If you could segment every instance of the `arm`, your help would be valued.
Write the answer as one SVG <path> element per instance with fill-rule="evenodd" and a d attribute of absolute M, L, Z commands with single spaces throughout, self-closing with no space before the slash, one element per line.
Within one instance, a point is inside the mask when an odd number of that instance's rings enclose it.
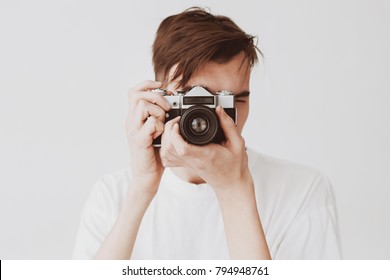
<path fill-rule="evenodd" d="M 137 193 L 134 191 L 129 191 L 124 200 L 123 206 L 116 221 L 111 230 L 99 249 L 94 259 L 130 259 L 133 248 L 142 219 L 153 197 L 141 193 Z M 132 185 L 129 189 L 131 190 L 136 189 L 141 186 L 136 186 Z"/>
<path fill-rule="evenodd" d="M 231 259 L 271 259 L 269 251 L 258 212 L 255 197 L 252 179 L 247 181 L 243 181 L 239 187 L 228 191 L 220 191 L 216 193 L 219 201 L 223 218 L 230 255 Z"/>
<path fill-rule="evenodd" d="M 131 255 L 142 219 L 149 205 L 156 193 L 164 170 L 158 153 L 153 146 L 153 139 L 161 135 L 164 129 L 165 112 L 170 109 L 170 105 L 159 93 L 147 92 L 149 90 L 155 88 L 160 87 L 162 83 L 151 81 L 145 81 L 129 91 L 129 112 L 126 124 L 126 130 L 131 152 L 131 164 L 133 180 L 124 201 L 123 206 L 115 223 L 106 237 L 95 256 L 95 259 L 129 259 Z"/>
<path fill-rule="evenodd" d="M 221 144 L 209 144 L 201 147 L 189 144 L 180 136 L 178 124 L 179 117 L 166 123 L 164 133 L 162 138 L 160 154 L 164 166 L 184 166 L 191 169 L 206 182 L 213 187 L 218 199 L 221 209 L 231 259 L 270 259 L 270 255 L 256 205 L 253 180 L 248 167 L 248 161 L 244 140 L 238 132 L 233 120 L 219 106 L 216 110 L 226 137 L 226 142 Z"/>

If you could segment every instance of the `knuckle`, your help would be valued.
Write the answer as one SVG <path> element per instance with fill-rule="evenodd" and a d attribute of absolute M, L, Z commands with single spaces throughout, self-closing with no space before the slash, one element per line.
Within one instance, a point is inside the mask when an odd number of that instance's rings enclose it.
<path fill-rule="evenodd" d="M 143 100 L 145 99 L 140 99 L 139 101 L 138 99 L 137 105 L 139 108 L 144 109 L 147 107 L 147 101 Z"/>
<path fill-rule="evenodd" d="M 165 113 L 164 109 L 159 106 L 158 107 L 158 111 L 160 116 L 164 116 L 165 119 Z"/>
<path fill-rule="evenodd" d="M 156 122 L 157 120 L 156 129 L 159 131 L 164 131 L 164 124 L 160 121 L 162 120 L 157 119 Z"/>
<path fill-rule="evenodd" d="M 157 128 L 158 123 L 156 118 L 153 116 L 149 116 L 148 118 L 148 122 L 152 125 L 156 126 Z"/>
<path fill-rule="evenodd" d="M 245 149 L 245 140 L 241 135 L 238 140 L 237 146 L 237 150 L 239 151 L 243 151 L 241 150 Z"/>
<path fill-rule="evenodd" d="M 155 111 L 155 113 L 156 117 L 162 121 L 165 121 L 165 113 L 163 109 L 159 107 L 157 107 Z"/>
<path fill-rule="evenodd" d="M 178 149 L 177 148 L 177 152 L 178 156 L 182 157 L 186 157 L 189 156 L 189 151 L 188 147 L 184 147 L 186 146 L 182 147 Z"/>
<path fill-rule="evenodd" d="M 150 96 L 154 99 L 156 100 L 160 98 L 163 98 L 161 94 L 160 93 L 151 91 L 152 92 L 148 92 L 149 96 Z"/>
<path fill-rule="evenodd" d="M 170 105 L 168 101 L 160 94 L 158 93 L 154 93 L 157 94 L 154 98 L 154 102 L 157 103 L 162 104 L 166 104 L 169 108 L 170 106 Z M 160 108 L 165 112 L 165 111 L 161 106 Z"/>
<path fill-rule="evenodd" d="M 242 136 L 240 138 L 240 142 L 241 148 L 245 148 L 245 143 L 246 145 L 245 140 Z"/>

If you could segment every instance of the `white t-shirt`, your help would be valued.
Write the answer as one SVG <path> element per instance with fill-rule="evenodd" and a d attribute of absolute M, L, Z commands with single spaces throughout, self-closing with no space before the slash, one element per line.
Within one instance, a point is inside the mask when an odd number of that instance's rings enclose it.
<path fill-rule="evenodd" d="M 249 167 L 254 181 L 258 210 L 272 259 L 341 259 L 341 249 L 337 214 L 333 190 L 327 178 L 319 172 L 308 167 L 260 154 L 248 148 Z M 196 185 L 182 181 L 168 168 L 164 172 L 158 192 L 152 201 L 143 218 L 132 253 L 132 259 L 229 259 L 229 255 L 222 217 L 218 201 L 212 188 L 206 184 Z M 74 259 L 92 259 L 116 220 L 131 180 L 130 167 L 105 176 L 96 183 L 85 205 L 73 254 Z"/>

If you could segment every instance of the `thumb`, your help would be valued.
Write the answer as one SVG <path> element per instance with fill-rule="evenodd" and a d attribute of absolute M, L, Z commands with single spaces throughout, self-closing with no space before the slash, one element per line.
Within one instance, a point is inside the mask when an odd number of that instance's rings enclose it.
<path fill-rule="evenodd" d="M 220 122 L 221 127 L 224 133 L 227 140 L 227 141 L 234 142 L 239 140 L 240 136 L 235 123 L 233 119 L 229 116 L 221 106 L 218 106 L 216 109 Z"/>

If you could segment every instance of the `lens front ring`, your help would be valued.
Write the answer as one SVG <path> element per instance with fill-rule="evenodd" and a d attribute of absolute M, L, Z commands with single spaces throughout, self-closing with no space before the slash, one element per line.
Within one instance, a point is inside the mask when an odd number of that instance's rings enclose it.
<path fill-rule="evenodd" d="M 180 125 L 180 132 L 183 138 L 188 142 L 192 144 L 199 145 L 204 145 L 213 142 L 216 137 L 218 131 L 219 123 L 218 117 L 216 116 L 215 111 L 208 107 L 203 105 L 194 105 L 185 111 L 180 120 L 179 127 Z"/>

